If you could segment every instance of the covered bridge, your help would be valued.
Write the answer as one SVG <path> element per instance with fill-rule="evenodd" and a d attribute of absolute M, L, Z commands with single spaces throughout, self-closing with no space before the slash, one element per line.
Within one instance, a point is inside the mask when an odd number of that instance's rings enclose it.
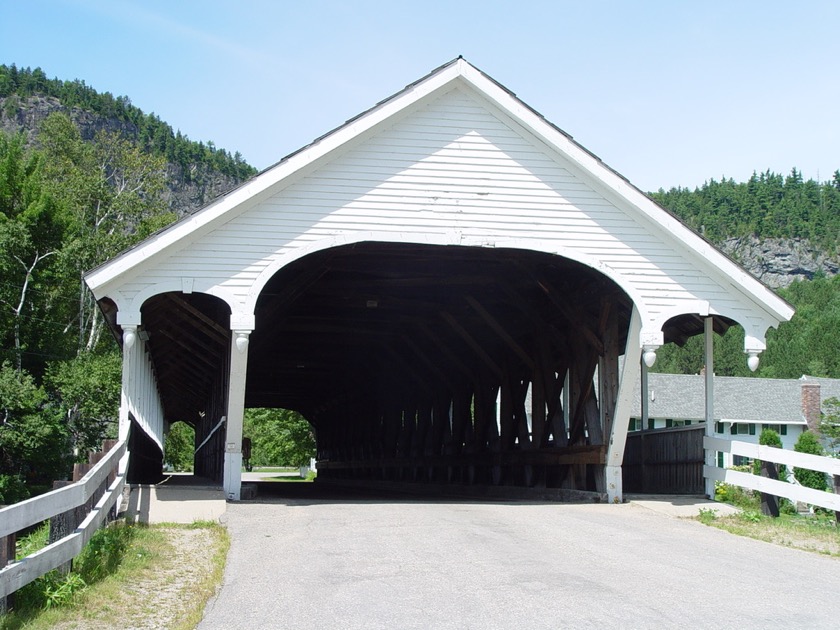
<path fill-rule="evenodd" d="M 497 82 L 460 58 L 441 67 L 220 198 L 85 276 L 124 349 L 120 435 L 130 435 L 134 479 L 160 475 L 162 439 L 171 422 L 186 421 L 196 428 L 196 472 L 221 481 L 229 499 L 239 499 L 243 408 L 280 407 L 300 411 L 315 427 L 321 477 L 553 487 L 600 492 L 621 499 L 621 465 L 635 386 L 643 353 L 650 364 L 659 345 L 703 332 L 706 318 L 718 334 L 736 321 L 746 329 L 745 352 L 755 358 L 765 347 L 764 332 L 793 315 L 789 305 Z"/>

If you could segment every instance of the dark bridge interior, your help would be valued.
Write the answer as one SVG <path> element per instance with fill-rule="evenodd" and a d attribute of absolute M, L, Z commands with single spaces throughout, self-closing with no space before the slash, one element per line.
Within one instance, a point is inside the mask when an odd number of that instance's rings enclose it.
<path fill-rule="evenodd" d="M 249 346 L 246 407 L 284 407 L 299 411 L 316 427 L 320 475 L 353 478 L 546 486 L 601 491 L 597 468 L 603 464 L 618 384 L 618 355 L 623 353 L 632 305 L 625 293 L 608 277 L 570 259 L 524 250 L 375 243 L 363 243 L 324 250 L 288 264 L 272 278 L 261 293 Z M 167 419 L 192 423 L 200 444 L 225 413 L 230 345 L 229 309 L 220 299 L 202 294 L 167 293 L 150 298 L 143 307 L 143 325 Z M 196 455 L 196 473 L 221 478 L 223 431 L 218 431 Z M 703 329 L 701 319 L 685 318 L 671 323 L 665 333 L 677 342 Z M 593 377 L 599 365 L 603 375 L 600 386 Z"/>
<path fill-rule="evenodd" d="M 249 357 L 247 405 L 252 406 L 276 406 L 295 409 L 314 420 L 327 411 L 355 403 L 383 406 L 434 399 L 443 391 L 453 391 L 485 375 L 502 380 L 507 373 L 529 374 L 540 351 L 555 355 L 557 350 L 569 345 L 571 336 L 597 352 L 604 351 L 598 328 L 603 305 L 624 296 L 609 279 L 574 261 L 529 251 L 366 243 L 323 251 L 291 264 L 273 277 L 261 294 Z M 626 324 L 630 305 L 625 298 L 615 305 Z"/>

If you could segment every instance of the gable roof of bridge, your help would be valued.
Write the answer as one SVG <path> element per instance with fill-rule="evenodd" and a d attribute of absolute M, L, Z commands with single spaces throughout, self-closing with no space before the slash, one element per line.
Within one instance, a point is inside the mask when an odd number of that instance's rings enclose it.
<path fill-rule="evenodd" d="M 745 313 L 751 310 L 755 320 L 750 333 L 762 342 L 765 329 L 791 317 L 794 310 L 783 300 L 709 243 L 657 204 L 641 191 L 504 87 L 459 57 L 448 63 L 274 165 L 200 210 L 163 230 L 87 274 L 85 279 L 97 298 L 121 296 L 122 288 L 134 282 L 131 289 L 142 295 L 135 279 L 154 269 L 191 244 L 224 227 L 243 213 L 259 205 L 373 138 L 385 128 L 417 115 L 423 106 L 457 89 L 504 122 L 507 127 L 549 158 L 560 162 L 576 181 L 583 182 L 587 189 L 645 225 L 656 241 L 686 257 L 706 274 L 725 292 L 730 291 L 740 305 L 737 309 Z M 695 312 L 690 306 L 682 311 L 705 315 L 702 297 L 694 301 L 700 306 Z M 195 291 L 206 290 L 196 285 Z M 691 298 L 693 291 L 684 291 Z"/>

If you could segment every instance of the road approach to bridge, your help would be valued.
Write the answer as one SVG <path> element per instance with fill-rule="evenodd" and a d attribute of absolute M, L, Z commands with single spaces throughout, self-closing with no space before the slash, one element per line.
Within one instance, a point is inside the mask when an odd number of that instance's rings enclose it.
<path fill-rule="evenodd" d="M 233 538 L 222 590 L 208 606 L 199 630 L 294 628 L 390 629 L 585 628 L 837 628 L 837 613 L 831 594 L 840 592 L 840 560 L 739 537 L 689 520 L 671 518 L 636 505 L 478 502 L 351 495 L 315 489 L 312 484 L 293 484 L 284 497 L 230 504 L 224 518 Z"/>

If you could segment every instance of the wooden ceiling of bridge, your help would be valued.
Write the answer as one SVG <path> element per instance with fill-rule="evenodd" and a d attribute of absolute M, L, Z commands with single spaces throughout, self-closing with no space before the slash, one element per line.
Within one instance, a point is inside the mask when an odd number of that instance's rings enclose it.
<path fill-rule="evenodd" d="M 213 397 L 219 395 L 219 388 L 225 383 L 230 342 L 229 308 L 222 300 L 206 294 L 165 293 L 153 297 L 145 303 L 142 310 L 143 324 L 142 330 L 148 337 L 147 343 L 157 377 L 157 383 L 167 419 L 171 421 L 182 420 L 194 425 L 202 413 L 207 410 Z"/>

